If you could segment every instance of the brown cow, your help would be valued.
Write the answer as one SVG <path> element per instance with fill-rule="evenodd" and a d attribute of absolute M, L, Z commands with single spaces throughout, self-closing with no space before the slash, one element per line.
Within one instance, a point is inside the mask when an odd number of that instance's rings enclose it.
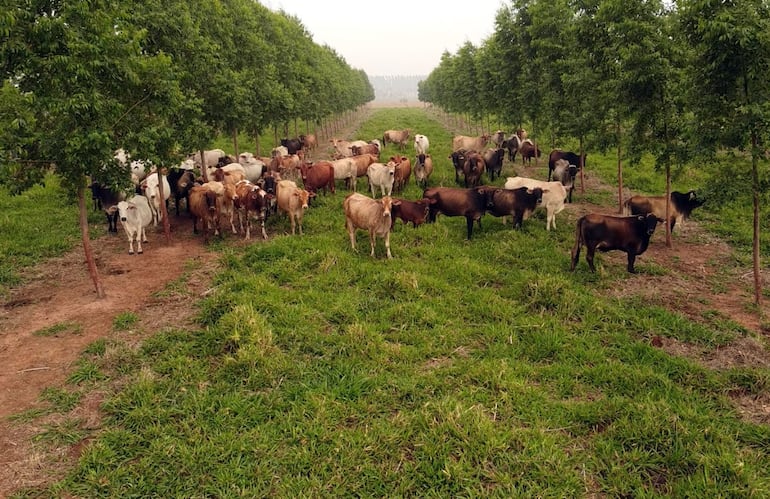
<path fill-rule="evenodd" d="M 466 154 L 464 163 L 463 164 L 463 171 L 465 182 L 465 187 L 475 187 L 480 185 L 482 175 L 485 170 L 485 162 L 483 157 L 479 153 L 472 151 Z"/>
<path fill-rule="evenodd" d="M 503 224 L 505 221 L 504 216 L 511 215 L 514 228 L 521 228 L 523 219 L 525 221 L 542 201 L 543 195 L 543 189 L 539 188 L 529 188 L 525 186 L 513 189 L 504 189 L 493 187 L 481 187 L 483 193 L 485 197 L 485 208 L 487 212 L 496 217 L 503 217 Z"/>
<path fill-rule="evenodd" d="M 432 187 L 424 190 L 423 197 L 429 200 L 429 210 L 428 221 L 431 223 L 435 222 L 437 214 L 441 213 L 447 216 L 462 216 L 466 217 L 467 233 L 467 240 L 471 239 L 474 220 L 478 223 L 479 228 L 481 228 L 481 219 L 485 212 L 486 204 L 486 199 L 483 191 L 484 187 L 470 188 Z"/>
<path fill-rule="evenodd" d="M 519 148 L 519 152 L 521 153 L 522 165 L 526 164 L 531 164 L 531 158 L 539 158 L 541 155 L 541 150 L 537 147 L 528 139 L 524 140 Z"/>
<path fill-rule="evenodd" d="M 404 156 L 390 156 L 389 163 L 395 165 L 394 180 L 393 190 L 400 193 L 406 186 L 411 175 L 411 163 L 410 159 Z"/>
<path fill-rule="evenodd" d="M 582 156 L 570 151 L 566 151 L 555 149 L 549 153 L 549 160 L 548 181 L 550 181 L 552 174 L 556 168 L 558 160 L 566 160 L 569 165 L 573 165 L 576 167 L 573 171 L 576 173 L 572 175 L 573 180 L 580 167 L 585 167 L 586 155 L 584 152 Z"/>
<path fill-rule="evenodd" d="M 351 145 L 350 149 L 353 155 L 354 156 L 366 154 L 370 154 L 375 155 L 377 159 L 379 159 L 380 151 L 379 147 L 375 144 L 370 143 L 365 145 Z"/>
<path fill-rule="evenodd" d="M 352 248 L 356 250 L 356 229 L 368 230 L 371 250 L 370 256 L 374 257 L 376 236 L 383 237 L 388 259 L 392 258 L 389 239 L 392 222 L 391 211 L 394 202 L 389 195 L 379 199 L 373 199 L 358 193 L 352 193 L 345 198 L 343 204 L 346 220 L 346 225 L 349 235 Z"/>
<path fill-rule="evenodd" d="M 315 162 L 306 162 L 301 165 L 301 175 L 304 188 L 310 192 L 315 193 L 322 188 L 325 195 L 328 188 L 332 194 L 335 192 L 334 176 L 334 170 L 332 164 L 328 161 L 319 161 Z"/>
<path fill-rule="evenodd" d="M 463 170 L 466 158 L 467 151 L 461 148 L 460 150 L 452 152 L 449 157 L 453 164 L 455 171 L 455 180 L 456 184 L 460 184 L 460 175 L 463 174 Z"/>
<path fill-rule="evenodd" d="M 219 235 L 219 222 L 218 199 L 220 195 L 208 184 L 214 184 L 214 182 L 209 182 L 201 186 L 195 186 L 191 188 L 189 200 L 189 211 L 193 220 L 193 233 L 198 235 L 198 228 L 197 224 L 200 219 L 204 233 L 204 240 L 208 242 L 209 231 L 213 226 L 215 235 Z"/>
<path fill-rule="evenodd" d="M 416 227 L 426 222 L 428 215 L 430 200 L 425 198 L 417 201 L 413 201 L 397 198 L 393 198 L 393 205 L 391 213 L 393 227 L 397 218 L 400 218 L 404 224 L 411 223 Z"/>
<path fill-rule="evenodd" d="M 453 137 L 452 146 L 452 152 L 457 151 L 461 149 L 478 151 L 482 151 L 488 142 L 490 137 L 488 134 L 484 134 L 478 137 L 474 137 L 459 135 Z"/>
<path fill-rule="evenodd" d="M 613 250 L 620 250 L 626 252 L 628 256 L 627 271 L 635 274 L 634 264 L 636 256 L 645 252 L 658 222 L 657 218 L 654 214 L 627 216 L 616 216 L 591 213 L 582 217 L 577 221 L 575 245 L 572 250 L 571 268 L 573 272 L 578 261 L 581 248 L 584 244 L 587 249 L 586 260 L 592 272 L 595 272 L 594 257 L 596 249 L 603 252 Z"/>
<path fill-rule="evenodd" d="M 349 158 L 349 159 L 355 163 L 356 167 L 356 177 L 362 177 L 367 175 L 367 170 L 370 165 L 378 161 L 378 156 L 373 154 L 363 154 L 359 155 L 355 155 Z"/>
<path fill-rule="evenodd" d="M 317 139 L 315 134 L 307 134 L 303 135 L 300 135 L 299 138 L 302 144 L 302 148 L 306 151 L 306 153 L 310 155 L 316 149 L 317 145 Z"/>
<path fill-rule="evenodd" d="M 295 182 L 288 180 L 283 180 L 277 183 L 277 204 L 279 210 L 286 213 L 289 217 L 291 224 L 292 235 L 295 234 L 296 225 L 299 225 L 299 234 L 303 235 L 302 221 L 304 212 L 308 207 L 309 198 L 315 195 L 305 190 L 299 188 Z"/>
<path fill-rule="evenodd" d="M 629 215 L 645 215 L 652 212 L 661 222 L 665 221 L 666 209 L 665 196 L 644 196 L 639 195 L 629 198 L 624 204 L 624 214 Z M 671 192 L 671 203 L 669 209 L 669 219 L 670 229 L 672 232 L 677 221 L 683 223 L 690 215 L 693 210 L 701 205 L 705 202 L 697 198 L 696 192 L 692 190 L 686 193 L 682 193 L 677 191 Z"/>
<path fill-rule="evenodd" d="M 251 217 L 254 216 L 260 221 L 263 239 L 267 239 L 267 234 L 265 228 L 265 220 L 267 216 L 267 209 L 272 196 L 256 185 L 247 180 L 238 183 L 235 187 L 238 197 L 234 202 L 234 208 L 238 214 L 240 229 L 243 233 L 243 225 L 244 217 L 246 222 L 245 239 L 250 239 L 251 225 Z"/>
<path fill-rule="evenodd" d="M 411 130 L 407 129 L 402 130 L 388 130 L 383 133 L 383 139 L 382 144 L 384 148 L 389 142 L 392 143 L 398 144 L 400 149 L 403 150 L 406 144 L 411 133 Z"/>

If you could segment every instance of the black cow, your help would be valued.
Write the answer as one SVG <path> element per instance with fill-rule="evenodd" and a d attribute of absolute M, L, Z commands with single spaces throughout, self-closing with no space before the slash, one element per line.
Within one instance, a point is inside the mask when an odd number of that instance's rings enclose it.
<path fill-rule="evenodd" d="M 577 221 L 575 245 L 572 250 L 571 268 L 573 272 L 578 261 L 581 248 L 584 244 L 587 249 L 586 260 L 592 272 L 596 272 L 593 261 L 596 249 L 603 252 L 613 250 L 620 250 L 626 252 L 628 256 L 628 272 L 635 273 L 634 264 L 636 256 L 645 252 L 658 221 L 657 217 L 653 214 L 629 216 L 615 216 L 592 213 L 582 217 Z"/>
<path fill-rule="evenodd" d="M 467 223 L 467 240 L 471 239 L 474 220 L 478 223 L 479 230 L 481 226 L 481 219 L 485 211 L 486 201 L 483 191 L 484 187 L 470 188 L 432 187 L 424 190 L 423 197 L 429 199 L 429 208 L 428 221 L 431 223 L 435 222 L 437 214 L 441 213 L 447 216 L 465 216 Z"/>
<path fill-rule="evenodd" d="M 92 192 L 92 196 L 95 206 L 105 211 L 108 224 L 108 231 L 116 233 L 118 232 L 117 224 L 119 215 L 117 204 L 126 199 L 125 194 L 98 182 L 94 181 L 89 186 Z"/>
<path fill-rule="evenodd" d="M 188 212 L 189 212 L 189 193 L 195 182 L 195 177 L 192 170 L 187 170 L 175 168 L 169 171 L 167 178 L 171 189 L 171 193 L 174 197 L 176 210 L 176 215 L 179 216 L 180 212 L 180 203 L 181 199 L 185 199 Z"/>
<path fill-rule="evenodd" d="M 644 215 L 650 213 L 654 214 L 660 222 L 665 221 L 665 213 L 666 209 L 665 196 L 644 196 L 638 195 L 630 198 L 624 203 L 624 213 L 632 215 Z M 701 205 L 705 202 L 698 198 L 694 190 L 690 190 L 688 193 L 682 193 L 677 191 L 671 192 L 671 200 L 669 218 L 670 230 L 673 231 L 676 221 L 682 222 L 688 218 L 693 210 Z"/>
<path fill-rule="evenodd" d="M 285 138 L 280 141 L 281 145 L 287 148 L 289 155 L 297 154 L 298 151 L 302 149 L 303 141 L 299 138 Z"/>
<path fill-rule="evenodd" d="M 520 228 L 523 220 L 527 218 L 536 208 L 542 202 L 543 190 L 540 188 L 529 189 L 528 187 L 521 187 L 514 189 L 507 189 L 491 187 L 486 187 L 482 189 L 485 196 L 485 207 L 487 212 L 492 215 L 498 217 L 512 216 L 513 228 Z"/>
<path fill-rule="evenodd" d="M 567 161 L 571 165 L 575 165 L 579 170 L 581 167 L 585 167 L 585 163 L 587 155 L 583 152 L 581 164 L 581 156 L 573 152 L 555 149 L 550 152 L 549 157 L 548 181 L 551 181 L 551 176 L 556 167 L 557 161 L 562 159 Z"/>
<path fill-rule="evenodd" d="M 505 149 L 501 148 L 497 148 L 495 149 L 489 149 L 485 151 L 483 157 L 486 165 L 487 171 L 490 181 L 494 181 L 495 178 L 501 176 L 505 154 Z"/>
<path fill-rule="evenodd" d="M 460 182 L 460 175 L 463 174 L 463 170 L 466 158 L 467 150 L 461 149 L 451 153 L 449 157 L 451 160 L 455 169 L 455 180 L 458 185 Z"/>

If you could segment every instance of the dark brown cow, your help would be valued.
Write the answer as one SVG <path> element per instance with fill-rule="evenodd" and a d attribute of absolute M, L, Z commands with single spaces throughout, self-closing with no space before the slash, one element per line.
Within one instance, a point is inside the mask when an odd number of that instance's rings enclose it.
<path fill-rule="evenodd" d="M 555 149 L 549 153 L 548 177 L 548 181 L 551 181 L 552 174 L 555 169 L 558 160 L 566 160 L 569 165 L 574 165 L 578 168 L 574 172 L 577 172 L 581 167 L 585 167 L 586 155 L 584 152 L 582 157 L 576 153 L 570 151 L 566 151 Z"/>
<path fill-rule="evenodd" d="M 501 176 L 505 155 L 505 149 L 501 148 L 496 148 L 494 149 L 488 149 L 484 152 L 483 156 L 490 181 L 494 181 L 496 177 Z"/>
<path fill-rule="evenodd" d="M 176 215 L 179 216 L 180 212 L 180 203 L 181 199 L 185 199 L 187 208 L 189 213 L 189 190 L 193 187 L 195 180 L 194 174 L 192 170 L 175 169 L 171 169 L 167 177 L 171 188 L 171 192 L 175 199 Z"/>
<path fill-rule="evenodd" d="M 400 218 L 404 224 L 411 223 L 416 227 L 426 222 L 428 215 L 430 199 L 423 199 L 416 201 L 412 201 L 403 199 L 393 198 L 393 206 L 391 211 L 392 219 L 392 224 L 395 224 L 395 219 Z"/>
<path fill-rule="evenodd" d="M 487 212 L 492 215 L 498 217 L 512 216 L 513 228 L 520 228 L 523 220 L 527 219 L 542 201 L 543 191 L 540 187 L 531 189 L 525 186 L 514 189 L 506 189 L 491 187 L 482 187 L 485 198 L 485 207 Z"/>
<path fill-rule="evenodd" d="M 437 214 L 441 213 L 447 216 L 465 216 L 467 224 L 467 240 L 471 239 L 474 220 L 478 223 L 479 230 L 481 226 L 481 219 L 485 211 L 486 202 L 482 187 L 470 188 L 432 187 L 424 190 L 423 197 L 429 199 L 429 210 L 428 221 L 431 223 L 435 222 Z"/>
<path fill-rule="evenodd" d="M 645 252 L 648 246 L 650 238 L 655 230 L 658 220 L 654 214 L 627 216 L 615 216 L 592 213 L 582 217 L 577 221 L 575 245 L 572 250 L 571 268 L 573 272 L 578 261 L 581 248 L 584 244 L 587 249 L 586 260 L 592 272 L 595 272 L 594 257 L 596 249 L 603 252 L 613 250 L 620 250 L 626 252 L 628 256 L 627 271 L 635 274 L 634 264 L 636 256 Z"/>
<path fill-rule="evenodd" d="M 452 162 L 455 169 L 455 180 L 458 185 L 460 182 L 460 175 L 463 174 L 463 169 L 466 159 L 466 155 L 468 151 L 461 149 L 462 150 L 455 151 L 450 154 L 449 158 Z"/>
<path fill-rule="evenodd" d="M 463 166 L 463 171 L 465 182 L 465 187 L 475 187 L 480 185 L 482 175 L 485 169 L 485 161 L 481 154 L 474 151 L 466 153 L 464 165 Z"/>
<path fill-rule="evenodd" d="M 686 193 L 682 193 L 677 191 L 671 192 L 671 202 L 669 210 L 669 218 L 670 230 L 673 231 L 676 221 L 682 223 L 688 218 L 694 209 L 702 205 L 704 201 L 697 198 L 696 192 L 692 190 Z M 654 214 L 660 221 L 665 221 L 666 209 L 665 196 L 644 196 L 638 195 L 630 198 L 624 203 L 624 213 L 628 215 L 644 215 L 650 213 Z"/>
<path fill-rule="evenodd" d="M 303 141 L 299 138 L 284 138 L 280 140 L 281 145 L 287 148 L 289 155 L 297 154 L 303 147 Z"/>
<path fill-rule="evenodd" d="M 537 147 L 529 140 L 524 140 L 519 149 L 520 154 L 521 152 L 522 164 L 523 166 L 525 163 L 530 164 L 532 158 L 539 158 L 541 155 L 541 150 Z"/>
<path fill-rule="evenodd" d="M 304 188 L 312 193 L 317 193 L 318 189 L 323 189 L 325 195 L 328 188 L 332 194 L 335 192 L 334 176 L 334 169 L 332 164 L 328 161 L 318 161 L 316 162 L 306 162 L 300 165 L 301 174 Z"/>

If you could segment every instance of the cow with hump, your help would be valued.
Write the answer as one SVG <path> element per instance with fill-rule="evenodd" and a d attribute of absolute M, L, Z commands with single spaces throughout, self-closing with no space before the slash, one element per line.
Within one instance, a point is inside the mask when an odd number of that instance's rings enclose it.
<path fill-rule="evenodd" d="M 121 222 L 127 235 L 129 243 L 129 254 L 134 255 L 133 241 L 136 239 L 137 245 L 137 254 L 143 254 L 142 242 L 147 242 L 146 229 L 152 221 L 153 217 L 148 199 L 142 195 L 135 195 L 127 201 L 121 201 L 117 204 L 117 208 Z"/>
<path fill-rule="evenodd" d="M 450 217 L 457 216 L 466 217 L 467 239 L 471 240 L 474 220 L 481 229 L 481 219 L 485 212 L 486 200 L 483 187 L 469 188 L 433 187 L 424 190 L 423 197 L 429 200 L 429 208 L 428 221 L 431 223 L 435 222 L 438 212 Z"/>
<path fill-rule="evenodd" d="M 582 217 L 577 221 L 576 232 L 576 240 L 571 253 L 571 270 L 574 271 L 579 259 L 580 252 L 583 245 L 587 247 L 586 260 L 592 272 L 595 272 L 594 257 L 596 249 L 602 252 L 613 250 L 619 250 L 627 253 L 628 257 L 627 271 L 635 274 L 634 264 L 636 256 L 643 254 L 648 249 L 649 241 L 656 227 L 658 220 L 654 214 L 627 216 L 616 216 L 591 213 Z"/>
<path fill-rule="evenodd" d="M 686 193 L 675 191 L 671 193 L 671 202 L 669 206 L 669 218 L 670 230 L 673 231 L 676 222 L 684 223 L 694 209 L 702 205 L 704 201 L 698 198 L 694 189 Z M 666 207 L 665 196 L 647 196 L 637 195 L 628 199 L 624 204 L 624 213 L 628 215 L 644 215 L 651 213 L 655 215 L 660 222 L 665 221 L 666 213 Z"/>
<path fill-rule="evenodd" d="M 369 235 L 371 251 L 370 256 L 375 257 L 375 244 L 377 235 L 384 239 L 388 259 L 392 258 L 389 236 L 392 224 L 391 213 L 392 206 L 394 202 L 390 196 L 385 196 L 380 199 L 373 199 L 358 193 L 352 193 L 345 198 L 343 205 L 346 220 L 346 224 L 352 248 L 356 250 L 356 229 L 366 230 Z"/>

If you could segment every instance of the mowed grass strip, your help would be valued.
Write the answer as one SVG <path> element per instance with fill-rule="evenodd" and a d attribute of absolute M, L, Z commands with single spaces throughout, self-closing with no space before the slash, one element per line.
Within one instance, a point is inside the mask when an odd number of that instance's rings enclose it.
<path fill-rule="evenodd" d="M 710 347 L 727 343 L 746 332 L 719 321 L 696 323 L 637 299 L 607 298 L 598 293 L 628 278 L 623 266 L 601 259 L 603 271 L 593 276 L 583 264 L 575 273 L 568 272 L 574 222 L 565 216 L 556 230 L 546 233 L 544 215 L 537 214 L 518 231 L 487 215 L 471 241 L 465 241 L 465 220 L 440 216 L 437 223 L 414 228 L 397 223 L 391 238 L 394 260 L 386 260 L 380 239 L 375 259 L 369 256 L 368 237 L 358 233 L 359 252 L 352 251 L 344 225 L 343 192 L 317 198 L 306 215 L 304 237 L 271 233 L 271 240 L 236 248 L 222 247 L 225 271 L 216 278 L 216 291 L 195 305 L 200 329 L 166 329 L 145 341 L 115 394 L 104 403 L 107 420 L 70 475 L 44 492 L 85 497 L 382 496 L 529 496 L 574 497 L 602 495 L 733 496 L 770 495 L 770 427 L 741 420 L 728 395 L 736 391 L 766 393 L 768 369 L 710 370 L 649 345 L 649 332 Z M 432 184 L 454 184 L 446 132 L 419 109 L 377 110 L 353 138 L 372 139 L 388 128 L 407 128 L 428 135 L 438 164 Z M 116 377 L 114 366 L 93 354 L 83 362 L 104 370 L 72 383 Z M 402 197 L 417 199 L 421 191 L 411 182 Z M 659 271 L 640 259 L 639 272 Z"/>

